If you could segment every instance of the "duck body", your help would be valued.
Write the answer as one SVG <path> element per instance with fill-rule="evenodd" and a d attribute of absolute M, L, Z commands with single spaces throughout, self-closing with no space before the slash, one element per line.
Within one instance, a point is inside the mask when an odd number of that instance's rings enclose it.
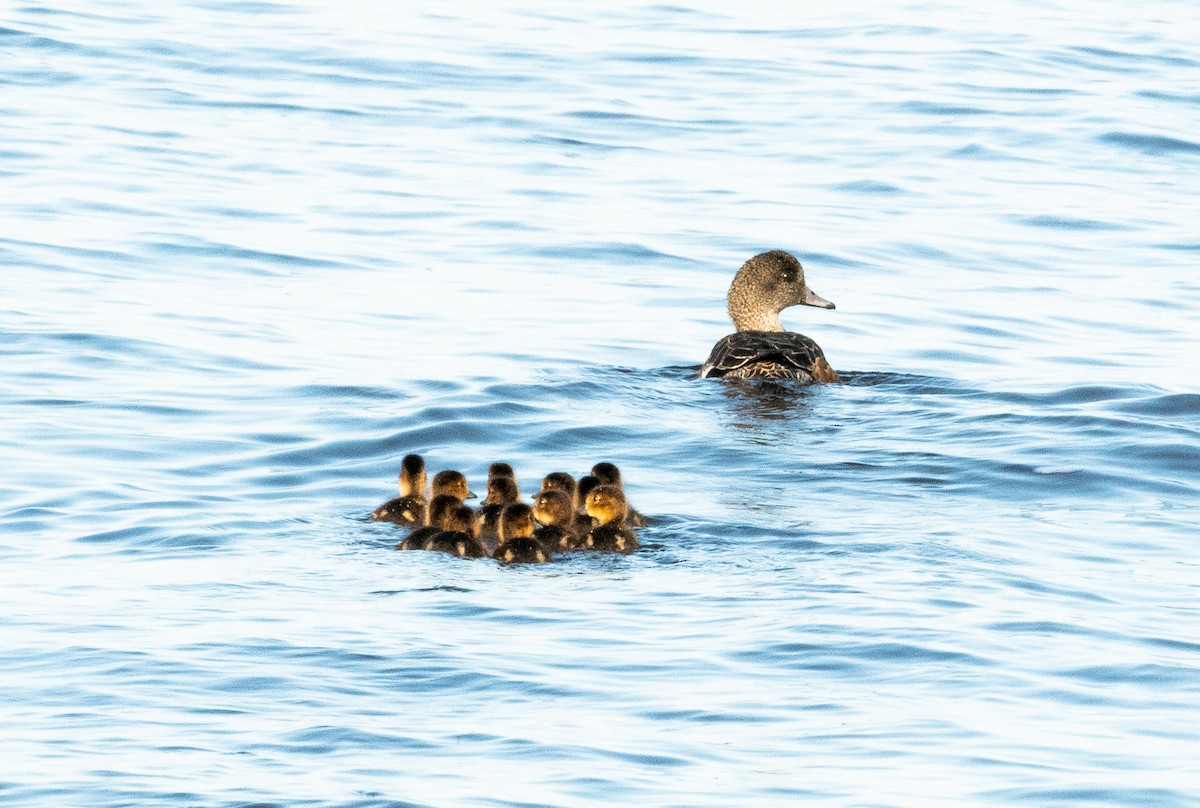
<path fill-rule="evenodd" d="M 432 551 L 443 552 L 461 557 L 474 558 L 488 558 L 487 548 L 479 538 L 466 531 L 441 531 L 429 541 L 425 549 Z"/>
<path fill-rule="evenodd" d="M 587 549 L 610 552 L 630 553 L 640 549 L 640 544 L 632 530 L 626 525 L 615 521 L 594 527 L 583 539 L 580 546 Z"/>
<path fill-rule="evenodd" d="M 579 541 L 575 533 L 569 532 L 558 525 L 546 525 L 536 529 L 533 537 L 552 552 L 574 549 Z"/>
<path fill-rule="evenodd" d="M 811 383 L 840 381 L 816 341 L 801 334 L 784 330 L 778 315 L 785 308 L 796 305 L 833 309 L 835 304 L 819 296 L 807 286 L 802 265 L 793 255 L 781 250 L 773 250 L 753 257 L 744 264 L 735 276 L 728 293 L 728 311 L 736 331 L 718 341 L 700 370 L 700 378 L 753 378 L 790 379 Z"/>
<path fill-rule="evenodd" d="M 810 383 L 839 381 L 839 377 L 829 364 L 818 344 L 807 336 L 794 332 L 740 331 L 726 336 L 717 342 L 700 372 L 700 378 L 750 378 L 791 379 Z"/>
<path fill-rule="evenodd" d="M 423 525 L 426 519 L 426 502 L 423 497 L 415 496 L 401 496 L 392 499 L 379 506 L 372 512 L 370 517 L 372 521 L 385 521 L 403 525 Z"/>
<path fill-rule="evenodd" d="M 396 545 L 397 550 L 411 551 L 414 550 L 425 550 L 429 549 L 429 542 L 435 537 L 443 532 L 442 528 L 435 526 L 423 526 L 417 528 Z"/>
<path fill-rule="evenodd" d="M 498 545 L 492 555 L 495 560 L 505 563 L 544 563 L 550 561 L 553 553 L 541 542 L 531 536 L 529 537 L 519 537 L 503 541 Z"/>

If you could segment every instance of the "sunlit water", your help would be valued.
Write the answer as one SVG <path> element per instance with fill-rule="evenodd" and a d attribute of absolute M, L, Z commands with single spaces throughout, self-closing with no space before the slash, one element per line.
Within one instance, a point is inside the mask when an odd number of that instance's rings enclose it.
<path fill-rule="evenodd" d="M 60 805 L 920 805 L 1194 805 L 1200 803 L 1200 532 L 1200 360 L 1198 7 L 1193 2 L 991 3 L 982 12 L 928 3 L 815 12 L 771 4 L 553 6 L 341 3 L 132 2 L 11 7 L 0 31 L 0 446 L 0 715 L 0 803 Z M 655 518 L 632 557 L 577 555 L 534 569 L 391 550 L 400 532 L 365 515 L 393 493 L 400 456 L 416 451 L 481 483 L 489 462 L 511 461 L 529 490 L 544 472 L 620 463 L 634 506 Z M 789 310 L 784 322 L 818 340 L 847 383 L 816 388 L 696 380 L 696 368 L 728 326 L 722 298 L 734 270 L 752 253 L 790 248 L 837 311 Z"/>

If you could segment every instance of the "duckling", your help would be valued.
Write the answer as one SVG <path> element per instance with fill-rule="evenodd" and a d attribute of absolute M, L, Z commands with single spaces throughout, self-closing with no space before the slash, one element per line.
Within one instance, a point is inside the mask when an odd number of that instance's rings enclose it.
<path fill-rule="evenodd" d="M 480 536 L 488 545 L 490 549 L 494 549 L 495 544 L 499 537 L 501 515 L 506 505 L 518 502 L 520 496 L 515 477 L 501 475 L 489 478 L 487 492 L 482 507 L 482 524 L 480 532 Z"/>
<path fill-rule="evenodd" d="M 552 490 L 557 490 L 566 493 L 570 499 L 572 508 L 576 510 L 579 506 L 577 494 L 577 485 L 574 477 L 565 472 L 552 472 L 544 477 L 542 481 L 540 491 L 544 492 Z"/>
<path fill-rule="evenodd" d="M 639 549 L 640 545 L 636 537 L 625 521 L 627 506 L 624 496 L 619 487 L 612 485 L 600 485 L 590 491 L 585 502 L 586 513 L 593 518 L 594 525 L 581 542 L 581 546 L 591 549 L 629 553 Z"/>
<path fill-rule="evenodd" d="M 535 530 L 534 537 L 549 549 L 555 551 L 566 550 L 576 548 L 579 537 L 576 526 L 576 514 L 568 494 L 561 490 L 551 489 L 542 491 L 536 496 L 533 508 L 533 517 L 542 526 Z"/>
<path fill-rule="evenodd" d="M 453 510 L 462 504 L 460 500 L 451 494 L 440 494 L 431 500 L 428 507 L 429 519 L 429 525 L 415 528 L 405 539 L 396 545 L 396 550 L 429 550 L 428 544 L 436 535 L 448 529 L 448 520 Z"/>
<path fill-rule="evenodd" d="M 431 497 L 435 497 L 441 494 L 450 494 L 462 501 L 476 498 L 476 494 L 470 491 L 466 477 L 460 472 L 453 470 L 443 470 L 434 475 L 431 485 Z"/>
<path fill-rule="evenodd" d="M 592 474 L 600 480 L 602 484 L 613 485 L 619 488 L 624 493 L 623 483 L 621 473 L 617 466 L 609 462 L 603 462 L 593 465 Z M 632 507 L 628 505 L 627 523 L 633 527 L 644 527 L 647 522 L 646 518 Z"/>
<path fill-rule="evenodd" d="M 543 563 L 550 560 L 552 552 L 534 537 L 534 518 L 532 508 L 522 503 L 514 503 L 506 506 L 503 510 L 500 525 L 500 542 L 492 554 L 493 559 L 506 563 Z"/>
<path fill-rule="evenodd" d="M 807 286 L 802 265 L 794 256 L 781 249 L 759 254 L 748 260 L 735 275 L 727 295 L 728 310 L 736 331 L 718 341 L 700 370 L 700 378 L 719 377 L 793 379 L 806 382 L 838 382 L 839 378 L 814 340 L 798 333 L 785 330 L 778 317 L 782 309 L 798 304 L 833 310 L 835 304 L 820 297 Z"/>
<path fill-rule="evenodd" d="M 478 538 L 479 524 L 477 511 L 461 503 L 452 509 L 446 520 L 446 530 L 440 533 L 429 541 L 427 549 L 434 551 L 446 552 L 460 557 L 485 558 L 489 556 L 485 544 Z"/>
<path fill-rule="evenodd" d="M 403 458 L 398 480 L 399 486 L 399 496 L 388 501 L 374 510 L 370 517 L 372 521 L 389 521 L 404 525 L 427 525 L 427 517 L 425 493 L 427 480 L 425 463 L 421 455 L 411 454 Z"/>

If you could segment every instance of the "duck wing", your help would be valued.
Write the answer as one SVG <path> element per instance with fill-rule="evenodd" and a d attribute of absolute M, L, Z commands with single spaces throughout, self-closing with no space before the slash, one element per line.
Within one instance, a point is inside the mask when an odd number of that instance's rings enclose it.
<path fill-rule="evenodd" d="M 809 337 L 793 332 L 742 331 L 728 335 L 717 342 L 700 372 L 700 378 L 722 377 L 794 379 L 817 382 L 835 382 L 839 380 L 817 343 Z"/>

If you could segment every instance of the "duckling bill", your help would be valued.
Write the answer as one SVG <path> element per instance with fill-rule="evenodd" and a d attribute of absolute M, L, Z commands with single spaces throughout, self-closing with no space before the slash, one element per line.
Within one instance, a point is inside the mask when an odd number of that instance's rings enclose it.
<path fill-rule="evenodd" d="M 840 379 L 826 359 L 820 346 L 808 336 L 785 330 L 778 317 L 783 309 L 797 304 L 833 310 L 836 306 L 807 287 L 802 264 L 792 255 L 780 249 L 755 255 L 744 264 L 733 279 L 727 297 L 728 311 L 736 332 L 718 340 L 700 371 L 700 378 L 719 377 L 789 379 L 807 382 L 836 382 Z"/>

